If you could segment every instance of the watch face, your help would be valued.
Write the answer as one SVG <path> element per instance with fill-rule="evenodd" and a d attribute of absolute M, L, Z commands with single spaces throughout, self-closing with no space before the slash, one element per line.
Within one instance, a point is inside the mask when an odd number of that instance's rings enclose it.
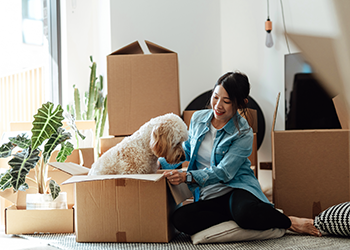
<path fill-rule="evenodd" d="M 186 182 L 190 183 L 191 181 L 192 183 L 192 175 L 189 173 L 187 173 L 186 176 Z"/>

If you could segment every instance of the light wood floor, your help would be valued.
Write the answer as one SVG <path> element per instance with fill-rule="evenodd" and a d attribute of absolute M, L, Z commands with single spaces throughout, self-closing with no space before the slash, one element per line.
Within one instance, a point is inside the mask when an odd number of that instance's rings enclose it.
<path fill-rule="evenodd" d="M 0 249 L 7 250 L 57 250 L 57 248 L 51 247 L 47 245 L 40 244 L 34 241 L 25 239 L 11 235 L 6 235 L 5 233 L 5 229 L 3 225 L 0 225 Z"/>

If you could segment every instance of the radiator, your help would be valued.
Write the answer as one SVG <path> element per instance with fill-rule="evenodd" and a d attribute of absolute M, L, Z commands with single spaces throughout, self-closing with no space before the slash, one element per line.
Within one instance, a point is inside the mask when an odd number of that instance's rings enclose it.
<path fill-rule="evenodd" d="M 33 121 L 33 116 L 45 101 L 44 77 L 43 79 L 43 67 L 26 70 L 15 74 L 0 77 L 0 112 L 1 116 L 0 121 L 0 140 L 3 133 L 10 130 L 10 122 Z"/>

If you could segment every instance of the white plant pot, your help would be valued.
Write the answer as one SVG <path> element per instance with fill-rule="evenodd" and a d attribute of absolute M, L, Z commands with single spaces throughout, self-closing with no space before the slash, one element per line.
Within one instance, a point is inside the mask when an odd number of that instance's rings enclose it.
<path fill-rule="evenodd" d="M 67 193 L 65 192 L 61 192 L 58 197 L 54 200 L 52 199 L 51 194 L 38 194 L 40 193 L 32 194 L 27 194 L 26 199 L 26 209 L 29 210 L 40 210 L 61 209 L 66 209 L 68 208 L 67 203 Z"/>

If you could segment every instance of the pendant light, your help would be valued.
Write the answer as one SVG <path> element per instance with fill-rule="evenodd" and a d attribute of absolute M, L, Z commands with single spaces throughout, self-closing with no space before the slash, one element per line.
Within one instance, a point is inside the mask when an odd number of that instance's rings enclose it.
<path fill-rule="evenodd" d="M 270 21 L 269 12 L 269 0 L 267 0 L 267 13 L 268 11 L 267 21 L 265 23 L 265 29 L 267 33 L 266 34 L 266 41 L 265 43 L 266 47 L 270 48 L 274 45 L 272 35 L 271 33 L 272 29 L 272 22 Z"/>

